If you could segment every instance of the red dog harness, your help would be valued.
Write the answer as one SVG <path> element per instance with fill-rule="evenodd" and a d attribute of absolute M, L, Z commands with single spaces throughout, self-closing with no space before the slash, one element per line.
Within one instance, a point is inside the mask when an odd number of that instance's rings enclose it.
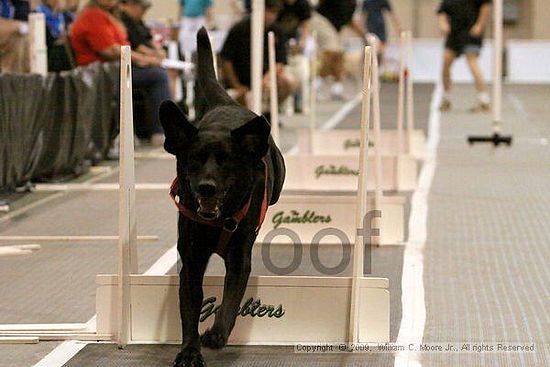
<path fill-rule="evenodd" d="M 248 199 L 242 208 L 230 217 L 222 218 L 214 220 L 205 220 L 196 213 L 185 206 L 176 191 L 178 184 L 178 178 L 176 177 L 172 182 L 169 193 L 180 213 L 189 219 L 200 224 L 222 229 L 215 252 L 224 258 L 227 245 L 231 238 L 233 233 L 236 231 L 240 223 L 247 215 L 251 204 L 253 192 L 251 192 Z M 258 224 L 255 230 L 257 235 L 265 219 L 268 206 L 267 180 L 268 174 L 267 164 L 263 158 L 262 160 L 264 167 L 265 175 L 264 192 Z"/>

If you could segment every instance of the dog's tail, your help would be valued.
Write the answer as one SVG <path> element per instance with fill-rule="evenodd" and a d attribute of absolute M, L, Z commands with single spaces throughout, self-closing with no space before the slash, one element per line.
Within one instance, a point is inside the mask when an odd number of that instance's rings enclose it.
<path fill-rule="evenodd" d="M 214 68 L 214 64 L 212 48 L 208 34 L 205 28 L 203 27 L 197 32 L 197 44 L 198 62 L 197 81 L 202 93 L 210 108 L 219 105 L 237 104 L 226 92 L 217 80 Z"/>

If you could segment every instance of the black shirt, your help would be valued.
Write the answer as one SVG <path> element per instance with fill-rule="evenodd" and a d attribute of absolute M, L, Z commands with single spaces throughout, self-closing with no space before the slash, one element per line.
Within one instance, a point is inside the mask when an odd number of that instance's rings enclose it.
<path fill-rule="evenodd" d="M 357 3 L 356 0 L 320 0 L 317 10 L 320 14 L 327 18 L 334 26 L 338 31 L 345 25 L 351 22 L 356 8 Z"/>
<path fill-rule="evenodd" d="M 283 8 L 279 14 L 277 22 L 281 26 L 286 38 L 296 38 L 296 34 L 299 27 L 303 22 L 311 18 L 312 10 L 308 0 L 285 0 L 283 3 Z"/>
<path fill-rule="evenodd" d="M 438 9 L 438 13 L 444 13 L 448 16 L 451 28 L 451 33 L 462 33 L 470 30 L 477 20 L 479 16 L 481 7 L 485 4 L 491 3 L 491 0 L 443 0 Z"/>
<path fill-rule="evenodd" d="M 11 2 L 14 8 L 14 12 L 13 19 L 15 20 L 24 21 L 28 21 L 28 17 L 30 12 L 31 12 L 30 6 L 30 2 L 26 0 L 12 0 Z"/>
<path fill-rule="evenodd" d="M 144 45 L 148 47 L 152 47 L 152 37 L 150 29 L 147 27 L 143 21 L 133 19 L 127 14 L 121 10 L 120 17 L 126 28 L 128 36 L 128 39 L 132 48 L 135 49 L 141 45 Z"/>
<path fill-rule="evenodd" d="M 240 83 L 248 87 L 252 86 L 251 85 L 251 20 L 248 15 L 241 21 L 233 26 L 229 32 L 220 54 L 223 59 L 232 63 L 237 77 Z M 277 63 L 282 63 L 286 64 L 287 60 L 287 54 L 285 46 L 285 40 L 282 32 L 279 27 L 275 24 L 264 33 L 264 43 L 263 72 L 265 73 L 269 69 L 268 48 L 268 31 L 274 31 L 276 40 L 276 59 Z"/>

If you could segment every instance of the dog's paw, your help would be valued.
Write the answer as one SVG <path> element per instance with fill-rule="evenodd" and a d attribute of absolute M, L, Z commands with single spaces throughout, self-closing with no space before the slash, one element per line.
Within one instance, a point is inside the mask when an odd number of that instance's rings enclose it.
<path fill-rule="evenodd" d="M 206 367 L 204 360 L 200 352 L 196 351 L 192 351 L 190 352 L 182 352 L 178 353 L 174 362 L 173 367 Z"/>
<path fill-rule="evenodd" d="M 220 349 L 225 346 L 227 342 L 227 338 L 224 333 L 219 330 L 213 329 L 208 329 L 201 337 L 201 344 L 206 347 L 213 349 Z"/>

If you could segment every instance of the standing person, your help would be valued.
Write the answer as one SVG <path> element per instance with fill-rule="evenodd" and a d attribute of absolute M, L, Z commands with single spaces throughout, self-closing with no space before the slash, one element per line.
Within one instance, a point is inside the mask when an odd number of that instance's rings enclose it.
<path fill-rule="evenodd" d="M 121 53 L 120 46 L 129 44 L 126 30 L 123 24 L 113 15 L 119 0 L 90 0 L 74 22 L 70 30 L 69 37 L 75 54 L 75 58 L 78 65 L 86 65 L 95 62 L 119 61 Z M 157 57 L 151 56 L 134 49 L 131 56 L 132 60 L 132 77 L 133 87 L 143 90 L 147 93 L 146 100 L 148 104 L 148 120 L 147 133 L 152 145 L 159 146 L 163 144 L 164 140 L 163 130 L 158 117 L 158 110 L 162 101 L 170 99 L 169 83 L 166 71 L 160 67 L 161 60 Z"/>
<path fill-rule="evenodd" d="M 46 43 L 48 51 L 47 55 L 48 65 L 48 71 L 55 72 L 70 70 L 73 66 L 68 55 L 66 46 L 67 38 L 66 30 L 70 24 L 74 19 L 74 14 L 63 8 L 62 0 L 43 0 L 41 4 L 37 7 L 36 11 L 44 14 L 46 26 Z"/>
<path fill-rule="evenodd" d="M 37 6 L 37 11 L 43 13 L 45 17 L 46 27 L 46 43 L 49 48 L 53 46 L 63 35 L 66 29 L 65 22 L 65 18 L 62 11 L 62 5 L 60 0 L 43 0 L 41 4 Z"/>
<path fill-rule="evenodd" d="M 191 50 L 193 53 L 196 49 L 196 35 L 199 29 L 204 26 L 207 28 L 213 23 L 212 4 L 212 0 L 180 0 L 180 24 L 179 39 L 181 51 L 184 55 L 186 50 Z"/>
<path fill-rule="evenodd" d="M 401 34 L 401 25 L 399 19 L 393 10 L 388 0 L 365 0 L 362 9 L 365 20 L 365 27 L 368 32 L 376 35 L 380 41 L 378 51 L 380 56 L 383 55 L 385 46 L 387 41 L 387 35 L 385 19 L 384 16 L 386 12 L 389 15 L 397 34 Z M 382 61 L 383 57 L 380 57 L 380 61 Z"/>
<path fill-rule="evenodd" d="M 444 90 L 444 95 L 440 107 L 440 111 L 448 111 L 451 107 L 450 95 L 451 85 L 450 69 L 455 59 L 464 54 L 475 82 L 477 93 L 477 100 L 475 104 L 470 110 L 472 112 L 489 111 L 490 100 L 487 89 L 478 61 L 482 45 L 483 34 L 491 14 L 491 0 L 443 0 L 439 6 L 438 13 L 439 27 L 446 37 L 442 75 Z"/>
<path fill-rule="evenodd" d="M 165 50 L 159 45 L 153 41 L 153 36 L 150 29 L 144 22 L 144 17 L 147 11 L 152 5 L 150 1 L 146 0 L 119 0 L 119 16 L 126 28 L 130 45 L 132 49 L 144 54 L 158 59 L 160 62 L 167 57 Z M 171 97 L 175 96 L 176 81 L 178 76 L 178 71 L 169 69 L 167 71 L 169 77 Z"/>
<path fill-rule="evenodd" d="M 279 14 L 277 21 L 284 33 L 286 39 L 294 39 L 297 41 L 297 45 L 300 51 L 304 49 L 307 38 L 310 36 L 310 21 L 312 14 L 312 10 L 311 6 L 307 0 L 283 0 L 282 4 L 283 6 L 281 11 Z"/>
<path fill-rule="evenodd" d="M 344 90 L 343 81 L 345 69 L 344 66 L 344 51 L 339 33 L 344 26 L 349 26 L 361 39 L 365 40 L 365 33 L 361 24 L 354 19 L 354 15 L 357 4 L 357 0 L 320 0 L 317 8 L 318 16 L 312 16 L 312 27 L 317 33 L 319 50 L 321 51 L 321 63 L 319 74 L 321 78 L 334 77 L 334 82 L 329 90 L 333 99 L 340 100 L 344 99 Z"/>
<path fill-rule="evenodd" d="M 223 70 L 229 86 L 233 91 L 234 98 L 242 104 L 246 104 L 246 97 L 251 88 L 251 18 L 248 14 L 244 19 L 232 27 L 226 39 L 221 52 L 221 56 L 223 60 Z M 265 18 L 263 71 L 264 75 L 263 79 L 264 95 L 268 91 L 269 81 L 268 32 L 273 31 L 276 39 L 276 53 L 277 75 L 279 101 L 285 100 L 294 90 L 296 86 L 294 79 L 285 69 L 285 64 L 287 64 L 287 54 L 285 43 L 284 35 L 276 21 L 282 6 L 281 0 L 265 0 Z"/>

